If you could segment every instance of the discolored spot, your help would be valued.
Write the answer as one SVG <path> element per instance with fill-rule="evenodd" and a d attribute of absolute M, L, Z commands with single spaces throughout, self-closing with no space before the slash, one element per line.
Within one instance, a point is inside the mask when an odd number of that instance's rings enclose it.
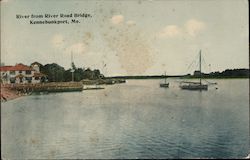
<path fill-rule="evenodd" d="M 30 141 L 31 144 L 38 144 L 39 142 L 39 140 L 34 138 L 31 138 Z"/>
<path fill-rule="evenodd" d="M 152 50 L 149 42 L 147 39 L 140 30 L 135 29 L 137 27 L 128 29 L 127 26 L 119 26 L 119 28 L 117 27 L 115 31 L 110 30 L 109 29 L 108 34 L 110 36 L 104 37 L 108 43 L 109 47 L 114 51 L 115 51 L 122 68 L 126 70 L 128 74 L 143 74 L 148 68 L 152 66 L 153 63 L 152 58 Z"/>

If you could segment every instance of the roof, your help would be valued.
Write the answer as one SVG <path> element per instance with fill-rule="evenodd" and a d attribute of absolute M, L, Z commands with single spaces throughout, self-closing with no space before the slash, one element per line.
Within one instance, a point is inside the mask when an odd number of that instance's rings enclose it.
<path fill-rule="evenodd" d="M 17 64 L 14 66 L 2 66 L 0 67 L 0 71 L 30 71 L 35 70 L 30 67 L 20 63 L 21 64 Z"/>
<path fill-rule="evenodd" d="M 30 64 L 32 65 L 31 66 L 35 65 L 42 66 L 42 64 L 38 62 L 34 62 Z"/>
<path fill-rule="evenodd" d="M 10 70 L 13 66 L 1 66 L 0 69 L 0 71 L 6 71 Z"/>

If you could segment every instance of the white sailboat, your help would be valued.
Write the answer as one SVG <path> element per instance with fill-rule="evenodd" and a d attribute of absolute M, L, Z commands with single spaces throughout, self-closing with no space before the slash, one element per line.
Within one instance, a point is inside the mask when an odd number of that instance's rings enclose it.
<path fill-rule="evenodd" d="M 166 82 L 166 71 L 165 73 L 165 79 L 164 83 L 160 83 L 160 87 L 168 88 L 169 87 L 169 83 Z"/>
<path fill-rule="evenodd" d="M 202 76 L 201 65 L 201 51 L 200 49 L 199 56 L 199 82 L 187 82 L 185 81 L 180 83 L 180 87 L 181 89 L 190 90 L 206 90 L 208 89 L 208 85 L 206 84 L 202 84 L 202 79 L 201 81 Z"/>

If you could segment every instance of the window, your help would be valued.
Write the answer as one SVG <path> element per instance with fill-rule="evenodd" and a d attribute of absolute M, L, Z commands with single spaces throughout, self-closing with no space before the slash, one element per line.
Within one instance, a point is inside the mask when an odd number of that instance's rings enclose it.
<path fill-rule="evenodd" d="M 25 77 L 26 81 L 29 83 L 31 83 L 32 79 L 32 77 Z"/>
<path fill-rule="evenodd" d="M 17 79 L 13 78 L 10 78 L 10 83 L 15 83 L 15 80 Z"/>
<path fill-rule="evenodd" d="M 10 75 L 15 75 L 15 71 L 10 71 Z"/>
<path fill-rule="evenodd" d="M 28 69 L 26 72 L 27 75 L 30 75 L 31 73 L 30 69 L 29 71 Z"/>
<path fill-rule="evenodd" d="M 19 71 L 19 73 L 22 73 L 22 71 Z"/>
<path fill-rule="evenodd" d="M 32 80 L 32 77 L 25 77 L 26 80 L 29 81 L 27 80 Z"/>
<path fill-rule="evenodd" d="M 39 77 L 35 77 L 35 80 L 39 80 L 40 78 Z"/>

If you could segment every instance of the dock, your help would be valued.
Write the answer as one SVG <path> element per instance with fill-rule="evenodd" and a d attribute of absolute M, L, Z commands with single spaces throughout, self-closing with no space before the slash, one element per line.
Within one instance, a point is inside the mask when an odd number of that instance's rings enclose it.
<path fill-rule="evenodd" d="M 51 82 L 49 83 L 28 84 L 9 84 L 8 87 L 9 88 L 12 90 L 15 90 L 21 93 L 28 93 L 45 92 L 67 92 L 82 91 L 83 89 L 83 84 L 80 82 Z"/>

